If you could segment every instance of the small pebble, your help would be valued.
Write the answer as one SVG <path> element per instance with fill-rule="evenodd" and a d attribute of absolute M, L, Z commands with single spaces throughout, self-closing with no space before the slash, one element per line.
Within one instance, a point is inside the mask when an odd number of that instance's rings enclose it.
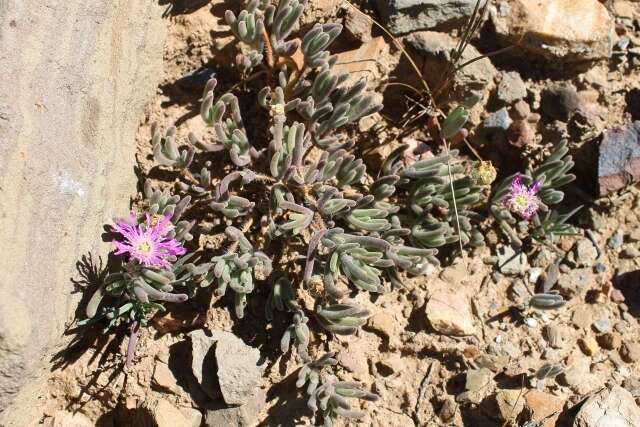
<path fill-rule="evenodd" d="M 617 230 L 609 239 L 607 243 L 608 247 L 613 250 L 617 249 L 622 245 L 623 241 L 623 234 L 621 230 Z"/>
<path fill-rule="evenodd" d="M 640 256 L 640 251 L 636 248 L 632 246 L 626 246 L 621 253 L 621 256 L 627 258 L 631 259 L 636 258 Z"/>
<path fill-rule="evenodd" d="M 538 321 L 534 318 L 527 318 L 525 321 L 526 325 L 530 328 L 536 328 L 538 325 Z"/>
<path fill-rule="evenodd" d="M 622 292 L 618 289 L 613 289 L 611 292 L 610 297 L 613 302 L 620 303 L 625 301 L 625 298 Z"/>
<path fill-rule="evenodd" d="M 601 333 L 605 333 L 610 331 L 612 326 L 611 322 L 608 318 L 604 317 L 595 321 L 593 324 L 594 329 L 598 332 Z"/>
<path fill-rule="evenodd" d="M 595 265 L 595 269 L 597 273 L 602 273 L 606 272 L 606 267 L 604 264 L 600 263 L 596 263 Z"/>
<path fill-rule="evenodd" d="M 578 341 L 579 344 L 584 353 L 589 356 L 592 356 L 598 353 L 599 347 L 597 342 L 594 337 L 590 336 L 586 336 L 588 337 L 580 338 Z"/>

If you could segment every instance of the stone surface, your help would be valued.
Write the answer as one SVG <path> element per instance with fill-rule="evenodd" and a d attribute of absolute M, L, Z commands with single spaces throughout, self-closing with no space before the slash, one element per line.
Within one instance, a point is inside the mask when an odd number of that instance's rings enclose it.
<path fill-rule="evenodd" d="M 571 298 L 586 289 L 593 284 L 593 271 L 589 268 L 579 268 L 577 269 L 572 269 L 568 272 L 559 276 L 558 280 L 557 287 L 561 294 L 567 298 Z"/>
<path fill-rule="evenodd" d="M 522 54 L 537 55 L 542 58 L 572 62 L 611 57 L 614 35 L 614 23 L 605 6 L 597 0 L 584 0 L 577 2 L 573 0 L 511 0 L 498 2 L 491 12 L 491 18 L 495 26 L 497 34 L 511 43 L 518 45 Z"/>
<path fill-rule="evenodd" d="M 0 425 L 31 425 L 37 411 L 27 410 L 37 397 L 34 390 L 45 378 L 41 370 L 53 351 L 63 347 L 62 334 L 81 294 L 75 292 L 69 277 L 78 278 L 76 262 L 90 252 L 94 263 L 111 248 L 99 238 L 104 226 L 113 216 L 126 214 L 130 196 L 135 189 L 135 134 L 144 104 L 153 96 L 161 75 L 165 27 L 162 17 L 163 7 L 156 2 L 98 1 L 7 0 L 0 7 L 0 67 L 3 71 L 0 87 L 0 194 L 2 201 L 2 225 L 0 235 L 5 247 L 0 262 L 0 408 Z"/>
<path fill-rule="evenodd" d="M 260 354 L 259 350 L 246 345 L 241 339 L 232 334 L 227 333 L 218 340 L 215 347 L 215 355 L 218 368 L 218 380 L 223 397 L 226 403 L 232 405 L 241 405 L 248 401 L 255 392 L 257 387 L 260 382 L 265 365 L 258 365 Z"/>
<path fill-rule="evenodd" d="M 479 404 L 484 398 L 490 394 L 494 386 L 493 374 L 489 368 L 481 368 L 479 369 L 469 369 L 466 374 L 465 391 L 457 396 L 455 401 L 468 403 Z"/>
<path fill-rule="evenodd" d="M 483 126 L 488 129 L 499 129 L 505 131 L 512 125 L 512 121 L 506 108 L 503 108 L 491 114 L 483 121 Z"/>
<path fill-rule="evenodd" d="M 381 57 L 389 53 L 389 47 L 384 38 L 380 36 L 362 44 L 359 48 L 343 52 L 337 54 L 337 59 L 336 64 L 333 69 L 335 73 L 345 73 L 349 75 L 347 82 L 351 84 L 361 79 L 373 83 L 377 84 L 379 79 L 385 70 L 381 70 L 382 64 Z"/>
<path fill-rule="evenodd" d="M 601 347 L 607 350 L 616 350 L 620 347 L 622 342 L 621 335 L 616 332 L 608 332 L 598 337 L 598 341 Z"/>
<path fill-rule="evenodd" d="M 426 70 L 423 76 L 431 88 L 438 88 L 442 86 L 445 73 L 452 61 L 452 53 L 456 48 L 458 40 L 444 33 L 425 31 L 410 34 L 404 38 L 405 45 L 416 54 L 414 58 L 419 68 Z M 482 105 L 484 99 L 488 97 L 488 92 L 493 88 L 497 71 L 488 58 L 484 58 L 468 65 L 456 73 L 452 87 L 448 89 L 450 98 L 462 100 L 470 96 L 478 96 L 481 100 L 478 105 Z M 460 59 L 460 63 L 465 63 L 482 55 L 473 45 L 468 45 Z"/>
<path fill-rule="evenodd" d="M 192 371 L 199 385 L 206 394 L 214 400 L 220 397 L 219 387 L 216 380 L 215 364 L 215 351 L 210 351 L 217 339 L 209 335 L 203 330 L 196 330 L 189 334 L 191 342 L 192 356 Z"/>
<path fill-rule="evenodd" d="M 161 362 L 157 362 L 155 366 L 152 379 L 154 385 L 167 391 L 173 391 L 177 385 L 177 381 L 173 373 L 167 364 Z"/>
<path fill-rule="evenodd" d="M 500 390 L 495 396 L 495 403 L 498 411 L 492 416 L 496 416 L 501 420 L 508 420 L 517 418 L 524 408 L 523 391 L 512 389 L 505 390 Z"/>
<path fill-rule="evenodd" d="M 511 246 L 502 246 L 497 249 L 498 263 L 498 267 L 501 272 L 508 275 L 517 275 L 523 273 L 527 265 L 527 261 L 526 254 L 521 251 L 517 253 Z"/>
<path fill-rule="evenodd" d="M 576 89 L 573 85 L 566 83 L 560 83 L 544 90 L 541 95 L 541 108 L 544 113 L 553 119 L 567 122 L 572 116 L 582 105 L 582 101 Z"/>
<path fill-rule="evenodd" d="M 389 340 L 398 336 L 400 332 L 398 323 L 394 317 L 390 314 L 382 311 L 374 314 L 368 321 L 368 327 L 373 330 L 381 334 Z"/>
<path fill-rule="evenodd" d="M 635 342 L 628 340 L 623 340 L 621 349 L 620 350 L 620 354 L 623 360 L 627 362 L 632 363 L 637 362 L 640 358 L 640 343 Z"/>
<path fill-rule="evenodd" d="M 462 293 L 446 289 L 441 289 L 434 292 L 429 299 L 426 306 L 426 315 L 429 322 L 436 331 L 443 334 L 458 336 L 473 335 L 475 332 L 474 322 L 468 297 Z"/>
<path fill-rule="evenodd" d="M 599 351 L 599 347 L 597 342 L 594 337 L 590 336 L 578 339 L 579 345 L 584 353 L 588 356 L 592 356 L 596 355 Z"/>
<path fill-rule="evenodd" d="M 499 100 L 506 104 L 511 104 L 526 97 L 527 93 L 526 87 L 519 73 L 514 71 L 515 72 L 506 72 L 502 74 L 502 78 L 498 86 L 496 95 Z"/>
<path fill-rule="evenodd" d="M 582 239 L 575 245 L 575 259 L 579 266 L 589 267 L 593 266 L 598 256 L 598 252 L 596 248 L 593 244 L 589 239 Z"/>
<path fill-rule="evenodd" d="M 94 423 L 87 417 L 81 413 L 72 413 L 64 410 L 60 410 L 55 413 L 53 417 L 51 427 L 94 427 Z"/>
<path fill-rule="evenodd" d="M 583 404 L 574 421 L 573 427 L 634 427 L 640 425 L 640 409 L 629 392 L 619 386 L 615 386 L 611 389 L 605 389 L 592 396 Z"/>
<path fill-rule="evenodd" d="M 218 389 L 227 405 L 241 405 L 249 400 L 256 390 L 261 378 L 265 365 L 258 365 L 260 354 L 259 350 L 246 345 L 241 339 L 229 332 L 215 331 L 208 333 L 203 330 L 198 330 L 189 334 L 191 338 L 192 348 L 192 370 L 202 389 L 213 399 L 219 398 Z M 217 382 L 215 381 L 216 373 L 217 367 Z"/>
<path fill-rule="evenodd" d="M 208 427 L 220 427 L 224 426 L 243 427 L 249 427 L 255 425 L 259 414 L 266 405 L 266 392 L 262 389 L 258 389 L 244 405 L 224 408 L 212 408 L 208 409 L 205 415 L 205 425 Z"/>
<path fill-rule="evenodd" d="M 348 7 L 344 19 L 344 25 L 346 32 L 352 36 L 353 38 L 362 42 L 369 42 L 372 38 L 372 31 L 373 23 L 367 16 L 360 12 L 356 11 L 352 7 Z"/>
<path fill-rule="evenodd" d="M 539 427 L 554 427 L 564 406 L 564 401 L 558 397 L 533 389 L 528 392 L 524 397 L 525 405 L 525 409 L 528 414 L 528 418 L 538 423 L 545 420 L 542 424 L 538 424 Z"/>
<path fill-rule="evenodd" d="M 415 31 L 430 29 L 449 29 L 464 22 L 472 14 L 477 0 L 376 0 L 375 3 L 378 10 L 389 30 L 396 35 L 409 33 Z"/>
<path fill-rule="evenodd" d="M 620 190 L 633 183 L 640 181 L 640 120 L 625 126 L 612 129 L 605 132 L 599 149 L 598 170 L 598 181 L 599 191 L 601 196 Z"/>
<path fill-rule="evenodd" d="M 147 403 L 147 407 L 152 415 L 157 427 L 192 427 L 192 422 L 185 417 L 180 410 L 167 401 L 162 399 L 158 399 Z"/>

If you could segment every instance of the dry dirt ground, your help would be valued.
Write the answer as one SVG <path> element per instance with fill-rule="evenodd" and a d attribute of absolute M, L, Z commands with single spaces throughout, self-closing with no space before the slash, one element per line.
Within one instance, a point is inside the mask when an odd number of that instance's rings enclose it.
<path fill-rule="evenodd" d="M 367 416 L 353 425 L 380 426 L 485 426 L 522 425 L 533 418 L 546 426 L 571 424 L 579 402 L 606 385 L 620 384 L 640 398 L 640 331 L 638 327 L 640 304 L 635 273 L 640 267 L 639 190 L 630 186 L 618 194 L 596 200 L 582 193 L 570 196 L 587 204 L 575 220 L 581 235 L 562 238 L 556 250 L 541 245 L 530 248 L 513 272 L 496 266 L 501 244 L 497 231 L 487 231 L 488 245 L 457 259 L 447 260 L 427 277 L 407 280 L 404 287 L 375 298 L 360 294 L 361 302 L 375 313 L 360 333 L 352 338 L 330 340 L 322 334 L 314 334 L 313 349 L 323 342 L 338 353 L 340 379 L 357 380 L 382 397 L 378 403 L 366 405 Z M 205 292 L 188 306 L 155 318 L 152 327 L 142 332 L 134 367 L 127 373 L 120 368 L 126 341 L 123 333 L 103 337 L 98 331 L 87 333 L 62 357 L 51 374 L 49 390 L 42 419 L 46 425 L 62 410 L 82 413 L 95 424 L 109 426 L 158 424 L 153 402 L 167 401 L 197 426 L 202 418 L 202 397 L 193 393 L 187 332 L 198 328 L 231 331 L 251 346 L 259 348 L 268 362 L 263 385 L 269 403 L 258 418 L 259 425 L 312 425 L 302 391 L 295 388 L 295 371 L 300 364 L 279 352 L 279 337 L 285 324 L 266 325 L 262 314 L 265 292 L 259 290 L 251 295 L 246 318 L 235 321 L 226 297 L 220 302 Z M 152 178 L 158 185 L 171 186 L 171 178 L 152 168 L 151 124 L 178 125 L 180 137 L 207 132 L 198 114 L 203 79 L 183 79 L 186 74 L 205 65 L 215 73 L 225 91 L 238 81 L 232 66 L 237 47 L 222 17 L 225 8 L 219 3 L 199 5 L 193 1 L 167 11 L 168 34 L 160 87 L 142 119 L 136 139 L 139 176 Z M 629 73 L 612 62 L 593 64 L 586 73 L 560 73 L 518 68 L 518 60 L 506 55 L 491 60 L 500 72 L 520 69 L 528 91 L 527 99 L 535 112 L 539 107 L 541 90 L 553 83 L 570 81 L 583 91 L 594 92 L 594 103 L 602 110 L 600 130 L 628 121 L 628 93 L 640 83 L 639 72 Z M 461 338 L 435 333 L 425 315 L 426 302 L 440 289 L 454 289 L 455 294 L 470 297 L 474 334 Z M 375 145 L 381 140 L 428 141 L 424 125 L 419 122 L 408 131 L 400 125 L 408 104 L 396 100 L 393 108 L 383 110 L 376 137 L 362 142 Z M 524 308 L 537 283 L 557 274 L 559 287 L 567 296 L 568 304 L 559 310 L 541 312 Z M 401 55 L 387 39 L 372 67 L 372 86 L 392 79 Z M 537 127 L 538 140 L 523 150 L 535 157 L 546 149 L 542 141 L 556 141 L 564 131 L 544 122 Z M 343 19 L 345 11 L 322 1 L 303 18 L 307 24 L 317 17 Z M 564 367 L 559 376 L 541 381 L 533 375 L 546 362 Z M 510 152 L 485 147 L 480 154 L 494 160 L 499 170 Z M 350 51 L 361 44 L 348 33 L 339 42 L 339 50 Z M 493 50 L 492 39 L 483 35 L 475 43 L 482 52 Z M 215 238 L 204 234 L 196 244 L 215 248 Z M 515 401 L 517 418 L 504 409 L 504 401 Z M 589 136 L 573 139 L 573 148 L 579 148 Z M 374 152 L 368 160 L 374 163 L 385 151 Z M 371 127 L 366 121 L 359 124 L 363 130 Z M 213 219 L 211 228 L 221 225 Z"/>

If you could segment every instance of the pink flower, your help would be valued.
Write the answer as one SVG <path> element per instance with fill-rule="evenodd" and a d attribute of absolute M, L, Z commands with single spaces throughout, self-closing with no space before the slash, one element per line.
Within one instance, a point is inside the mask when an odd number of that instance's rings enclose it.
<path fill-rule="evenodd" d="M 513 179 L 510 192 L 505 198 L 503 202 L 506 207 L 519 215 L 524 219 L 528 220 L 536 214 L 539 208 L 541 201 L 536 194 L 540 191 L 542 184 L 540 181 L 536 181 L 529 187 L 528 187 L 522 183 L 522 176 L 519 172 Z"/>
<path fill-rule="evenodd" d="M 151 216 L 147 214 L 145 222 L 138 224 L 135 216 L 132 212 L 129 218 L 117 221 L 113 227 L 114 231 L 120 234 L 124 237 L 124 241 L 113 240 L 113 242 L 117 249 L 116 255 L 128 253 L 132 259 L 147 267 L 156 267 L 169 268 L 171 265 L 168 258 L 172 256 L 178 256 L 183 255 L 186 251 L 182 244 L 172 237 L 167 235 L 174 227 L 169 218 L 162 216 Z"/>

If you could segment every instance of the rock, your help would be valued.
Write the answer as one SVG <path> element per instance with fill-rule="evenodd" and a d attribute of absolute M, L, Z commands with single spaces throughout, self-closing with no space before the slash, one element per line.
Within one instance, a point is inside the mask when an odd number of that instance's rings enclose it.
<path fill-rule="evenodd" d="M 401 355 L 398 353 L 393 353 L 385 358 L 381 360 L 377 363 L 379 372 L 381 366 L 385 370 L 390 374 L 401 372 L 406 368 L 406 361 L 403 361 Z"/>
<path fill-rule="evenodd" d="M 426 305 L 426 315 L 428 320 L 431 325 L 437 332 L 447 335 L 462 336 L 475 334 L 475 328 L 469 300 L 467 296 L 458 292 L 450 290 L 438 290 L 433 293 Z"/>
<path fill-rule="evenodd" d="M 352 7 L 348 7 L 344 19 L 344 27 L 347 33 L 351 35 L 355 39 L 365 43 L 371 41 L 372 37 L 372 22 L 367 15 L 357 11 Z"/>
<path fill-rule="evenodd" d="M 199 385 L 206 394 L 213 399 L 220 398 L 220 393 L 216 378 L 215 368 L 216 364 L 215 359 L 215 353 L 210 351 L 216 340 L 216 339 L 207 335 L 204 330 L 197 330 L 188 334 L 191 340 L 192 358 L 192 371 Z"/>
<path fill-rule="evenodd" d="M 622 18 L 626 18 L 633 19 L 635 12 L 634 7 L 629 1 L 619 0 L 615 0 L 613 3 L 613 10 L 616 16 Z"/>
<path fill-rule="evenodd" d="M 515 120 L 508 129 L 507 134 L 507 139 L 510 145 L 518 148 L 522 148 L 526 146 L 532 145 L 535 141 L 535 132 L 531 125 L 527 121 L 523 120 Z"/>
<path fill-rule="evenodd" d="M 594 280 L 592 270 L 589 268 L 579 268 L 577 269 L 572 269 L 567 273 L 561 275 L 558 279 L 557 287 L 561 294 L 567 298 L 571 298 L 591 286 Z"/>
<path fill-rule="evenodd" d="M 562 347 L 563 342 L 561 330 L 556 325 L 550 324 L 544 327 L 543 332 L 544 337 L 552 348 L 558 349 Z"/>
<path fill-rule="evenodd" d="M 63 410 L 59 410 L 54 413 L 51 426 L 54 427 L 94 427 L 95 424 L 87 417 L 81 413 L 77 412 L 73 413 Z"/>
<path fill-rule="evenodd" d="M 157 362 L 154 368 L 153 376 L 152 380 L 154 385 L 168 391 L 173 391 L 177 385 L 177 381 L 172 371 L 171 371 L 166 363 Z"/>
<path fill-rule="evenodd" d="M 587 329 L 593 322 L 593 314 L 592 310 L 589 306 L 583 305 L 579 305 L 574 311 L 572 317 L 572 321 L 574 325 L 580 329 Z"/>
<path fill-rule="evenodd" d="M 636 378 L 629 378 L 625 379 L 622 385 L 625 390 L 629 391 L 634 398 L 636 398 L 640 397 L 640 379 Z"/>
<path fill-rule="evenodd" d="M 498 263 L 498 267 L 501 272 L 508 275 L 517 275 L 523 273 L 527 265 L 527 260 L 526 255 L 523 251 L 517 252 L 510 246 L 507 245 L 497 248 Z"/>
<path fill-rule="evenodd" d="M 519 73 L 514 71 L 515 72 L 506 72 L 502 74 L 502 78 L 499 84 L 498 84 L 496 96 L 502 102 L 506 104 L 511 104 L 526 97 L 527 93 L 526 87 Z"/>
<path fill-rule="evenodd" d="M 369 371 L 368 372 L 367 358 L 361 354 L 357 354 L 349 349 L 344 349 L 338 353 L 336 357 L 340 365 L 347 370 L 360 376 L 364 376 L 368 375 Z"/>
<path fill-rule="evenodd" d="M 201 427 L 202 423 L 203 415 L 201 411 L 197 409 L 189 407 L 181 407 L 180 410 L 188 421 L 189 421 L 192 427 Z"/>
<path fill-rule="evenodd" d="M 69 278 L 81 280 L 77 270 L 94 271 L 112 248 L 100 239 L 104 224 L 129 211 L 131 195 L 137 181 L 134 171 L 136 147 L 134 141 L 144 107 L 155 93 L 161 74 L 166 22 L 161 16 L 165 7 L 155 2 L 114 2 L 110 0 L 50 2 L 21 0 L 2 3 L 0 17 L 1 39 L 0 67 L 4 75 L 0 82 L 0 192 L 2 199 L 2 223 L 0 235 L 5 248 L 0 263 L 0 406 L 0 425 L 34 426 L 40 422 L 42 412 L 34 410 L 39 394 L 33 391 L 49 379 L 49 367 L 45 367 L 54 352 L 66 347 L 72 336 L 64 333 L 82 294 L 74 291 Z"/>
<path fill-rule="evenodd" d="M 398 336 L 400 332 L 399 329 L 399 325 L 395 318 L 391 314 L 381 311 L 373 315 L 368 321 L 368 327 L 374 331 L 381 334 L 389 340 L 394 338 Z"/>
<path fill-rule="evenodd" d="M 598 257 L 598 252 L 596 248 L 592 242 L 588 239 L 582 239 L 575 245 L 575 259 L 579 266 L 590 267 L 594 265 L 595 261 Z"/>
<path fill-rule="evenodd" d="M 398 35 L 426 29 L 451 29 L 462 23 L 472 15 L 477 0 L 398 0 L 394 1 L 384 0 L 376 0 L 375 4 L 388 29 L 394 34 Z"/>
<path fill-rule="evenodd" d="M 239 338 L 232 334 L 225 333 L 225 337 L 216 342 L 215 356 L 218 368 L 218 380 L 223 397 L 226 403 L 232 405 L 241 405 L 249 400 L 259 384 L 265 366 L 258 365 L 260 354 L 259 350 L 248 346 Z"/>
<path fill-rule="evenodd" d="M 524 120 L 528 118 L 531 113 L 530 107 L 528 103 L 523 100 L 520 100 L 513 105 L 513 109 L 512 112 L 513 116 L 517 119 Z"/>
<path fill-rule="evenodd" d="M 438 415 L 443 422 L 447 422 L 451 421 L 454 417 L 457 411 L 458 406 L 455 401 L 455 400 L 447 396 L 439 410 Z"/>
<path fill-rule="evenodd" d="M 554 427 L 564 406 L 564 402 L 562 399 L 535 389 L 529 391 L 524 397 L 525 405 L 525 409 L 528 415 L 527 419 L 535 421 L 539 427 Z"/>
<path fill-rule="evenodd" d="M 592 356 L 596 355 L 599 351 L 599 347 L 595 338 L 590 336 L 578 339 L 578 343 L 584 353 L 588 356 Z"/>
<path fill-rule="evenodd" d="M 546 89 L 542 92 L 541 99 L 541 108 L 544 113 L 553 119 L 568 122 L 572 115 L 576 111 L 581 107 L 582 103 L 581 99 L 573 85 L 565 83 L 562 83 Z"/>
<path fill-rule="evenodd" d="M 624 247 L 620 254 L 622 258 L 633 259 L 640 257 L 640 249 L 639 251 L 636 247 L 629 245 L 625 247 Z"/>
<path fill-rule="evenodd" d="M 389 46 L 385 41 L 384 37 L 380 36 L 362 44 L 359 48 L 352 50 L 338 53 L 336 64 L 333 69 L 335 73 L 345 73 L 349 75 L 348 84 L 352 84 L 361 79 L 363 79 L 371 84 L 377 84 L 381 75 L 385 74 L 385 70 L 381 69 L 381 58 L 389 53 Z"/>
<path fill-rule="evenodd" d="M 598 168 L 598 178 L 599 192 L 601 196 L 606 195 L 624 188 L 627 186 L 640 180 L 640 120 L 623 127 L 614 128 L 605 132 L 599 149 Z"/>
<path fill-rule="evenodd" d="M 214 399 L 219 398 L 218 386 L 224 400 L 228 405 L 241 405 L 251 398 L 259 383 L 264 369 L 264 365 L 258 365 L 260 354 L 259 350 L 246 345 L 241 339 L 229 332 L 213 331 L 209 337 L 202 329 L 190 333 L 192 348 L 192 370 L 203 390 Z M 217 384 L 214 374 L 217 365 Z M 215 351 L 211 350 L 215 345 Z"/>
<path fill-rule="evenodd" d="M 491 392 L 494 385 L 493 374 L 490 369 L 484 368 L 479 369 L 471 369 L 467 371 L 466 376 L 465 391 L 456 397 L 456 401 L 460 403 L 469 403 L 478 404 L 486 398 Z"/>
<path fill-rule="evenodd" d="M 494 419 L 497 415 L 497 418 L 504 421 L 517 418 L 524 408 L 523 391 L 519 390 L 511 390 L 500 390 L 495 396 L 495 403 L 497 408 L 497 412 L 490 414 Z"/>
<path fill-rule="evenodd" d="M 608 332 L 598 337 L 598 341 L 601 347 L 607 350 L 616 350 L 620 348 L 622 342 L 621 335 L 616 332 Z"/>
<path fill-rule="evenodd" d="M 452 55 L 459 41 L 447 34 L 436 32 L 424 31 L 410 34 L 404 38 L 405 45 L 416 54 L 415 59 L 421 69 L 430 70 L 423 76 L 431 88 L 438 88 L 443 85 L 446 71 L 451 65 L 453 59 Z M 461 101 L 471 96 L 475 96 L 480 99 L 477 105 L 480 109 L 488 97 L 489 91 L 493 88 L 497 70 L 486 57 L 470 64 L 457 72 L 451 87 L 447 89 L 449 98 Z M 481 55 L 473 45 L 467 45 L 459 62 L 464 63 Z M 409 83 L 416 83 L 408 79 Z"/>
<path fill-rule="evenodd" d="M 440 278 L 444 281 L 454 286 L 460 286 L 466 284 L 469 280 L 469 273 L 466 269 L 465 264 L 460 263 L 444 268 L 440 274 Z"/>
<path fill-rule="evenodd" d="M 491 15 L 497 34 L 508 42 L 520 46 L 519 51 L 524 55 L 536 55 L 541 58 L 571 62 L 577 62 L 611 57 L 614 36 L 614 23 L 605 6 L 596 0 L 585 0 L 578 2 L 571 0 L 546 0 L 543 6 L 538 0 L 510 0 L 512 1 L 499 3 L 497 7 L 492 8 Z"/>
<path fill-rule="evenodd" d="M 258 389 L 246 403 L 241 406 L 222 408 L 208 408 L 205 417 L 205 425 L 208 427 L 220 427 L 224 426 L 243 427 L 250 427 L 255 425 L 259 414 L 266 405 L 266 391 L 262 389 Z"/>
<path fill-rule="evenodd" d="M 609 239 L 607 243 L 607 244 L 610 249 L 615 250 L 619 248 L 623 244 L 624 240 L 624 235 L 622 231 L 623 230 L 616 230 Z"/>
<path fill-rule="evenodd" d="M 506 108 L 503 108 L 491 114 L 483 121 L 483 126 L 488 129 L 499 129 L 505 131 L 512 125 L 512 121 Z"/>
<path fill-rule="evenodd" d="M 621 349 L 620 350 L 620 354 L 622 358 L 625 362 L 632 363 L 637 362 L 640 358 L 640 343 L 635 342 L 628 340 L 623 340 Z"/>
<path fill-rule="evenodd" d="M 635 402 L 631 394 L 626 390 L 618 386 L 609 389 L 605 389 L 593 395 L 583 404 L 574 420 L 573 427 L 634 427 L 640 425 L 640 409 Z"/>
<path fill-rule="evenodd" d="M 605 333 L 610 331 L 612 327 L 612 324 L 610 319 L 606 317 L 602 317 L 594 322 L 592 326 L 597 332 L 601 333 Z"/>
<path fill-rule="evenodd" d="M 175 407 L 170 403 L 162 399 L 158 399 L 147 403 L 147 408 L 150 412 L 157 426 L 158 427 L 192 427 L 192 423 Z"/>

